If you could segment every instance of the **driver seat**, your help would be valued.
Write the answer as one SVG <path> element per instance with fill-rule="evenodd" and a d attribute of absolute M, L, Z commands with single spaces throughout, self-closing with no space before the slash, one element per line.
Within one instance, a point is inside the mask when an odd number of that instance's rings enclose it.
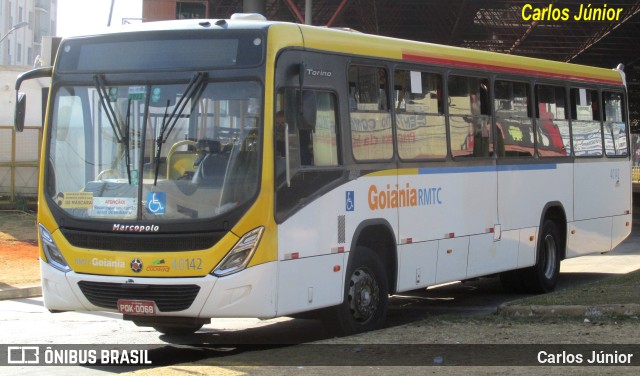
<path fill-rule="evenodd" d="M 198 154 L 198 156 L 194 163 L 195 172 L 192 180 L 193 184 L 215 186 L 222 186 L 227 164 L 227 159 L 223 152 L 221 154 L 221 144 L 219 140 L 202 139 L 197 141 L 196 149 Z"/>

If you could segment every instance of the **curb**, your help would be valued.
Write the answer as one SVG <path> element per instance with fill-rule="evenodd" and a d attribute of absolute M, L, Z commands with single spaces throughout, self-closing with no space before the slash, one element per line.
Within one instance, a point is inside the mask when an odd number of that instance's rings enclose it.
<path fill-rule="evenodd" d="M 23 298 L 38 297 L 42 296 L 42 290 L 41 286 L 31 286 L 33 287 L 9 288 L 0 290 L 0 300 L 6 300 Z"/>
<path fill-rule="evenodd" d="M 558 316 L 575 316 L 590 317 L 613 316 L 640 316 L 640 304 L 631 303 L 629 304 L 613 304 L 588 306 L 580 305 L 551 305 L 547 306 L 541 305 L 519 306 L 515 305 L 511 306 L 504 304 L 498 306 L 497 314 L 505 316 L 524 317 L 547 316 L 557 317 Z"/>

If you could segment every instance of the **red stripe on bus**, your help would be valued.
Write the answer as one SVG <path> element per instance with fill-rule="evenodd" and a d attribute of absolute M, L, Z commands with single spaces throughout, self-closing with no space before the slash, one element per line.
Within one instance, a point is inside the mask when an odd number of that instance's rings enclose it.
<path fill-rule="evenodd" d="M 403 60 L 407 60 L 419 62 L 433 63 L 458 67 L 493 70 L 509 73 L 532 75 L 554 78 L 578 80 L 595 83 L 601 83 L 621 85 L 622 81 L 604 79 L 600 79 L 589 77 L 573 75 L 548 72 L 530 69 L 515 68 L 489 64 L 477 63 L 455 60 L 417 55 L 403 53 Z"/>

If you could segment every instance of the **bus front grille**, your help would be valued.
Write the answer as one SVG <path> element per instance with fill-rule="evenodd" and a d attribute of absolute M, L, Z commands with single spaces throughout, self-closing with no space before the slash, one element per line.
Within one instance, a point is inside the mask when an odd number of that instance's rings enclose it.
<path fill-rule="evenodd" d="M 172 312 L 185 310 L 189 308 L 195 299 L 200 289 L 198 285 L 160 285 L 138 284 L 106 283 L 100 282 L 80 281 L 78 284 L 82 292 L 89 301 L 94 305 L 102 308 L 113 309 L 117 309 L 117 301 L 120 299 L 154 301 L 160 312 Z"/>
<path fill-rule="evenodd" d="M 117 251 L 158 252 L 203 250 L 213 247 L 227 232 L 198 233 L 186 234 L 137 234 L 105 233 L 84 231 L 61 228 L 60 230 L 67 240 L 74 246 L 84 248 Z"/>

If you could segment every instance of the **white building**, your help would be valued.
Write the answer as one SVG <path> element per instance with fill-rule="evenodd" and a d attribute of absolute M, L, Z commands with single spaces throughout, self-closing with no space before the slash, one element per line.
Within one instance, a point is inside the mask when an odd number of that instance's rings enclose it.
<path fill-rule="evenodd" d="M 54 36 L 56 32 L 57 8 L 57 0 L 0 0 L 0 33 L 4 39 L 0 44 L 0 65 L 13 65 L 32 66 L 42 50 L 42 37 L 47 36 Z M 14 26 L 19 26 L 15 30 L 11 31 Z"/>
<path fill-rule="evenodd" d="M 17 195 L 35 196 L 37 189 L 39 143 L 41 138 L 43 88 L 48 87 L 48 80 L 40 79 L 25 83 L 20 90 L 29 96 L 26 121 L 27 129 L 22 133 L 15 134 L 12 128 L 15 102 L 14 86 L 16 77 L 33 66 L 39 56 L 45 63 L 50 63 L 51 56 L 43 56 L 43 48 L 51 50 L 51 36 L 56 35 L 57 0 L 0 0 L 0 176 L 0 198 Z M 47 37 L 45 43 L 43 47 L 43 37 Z"/>

